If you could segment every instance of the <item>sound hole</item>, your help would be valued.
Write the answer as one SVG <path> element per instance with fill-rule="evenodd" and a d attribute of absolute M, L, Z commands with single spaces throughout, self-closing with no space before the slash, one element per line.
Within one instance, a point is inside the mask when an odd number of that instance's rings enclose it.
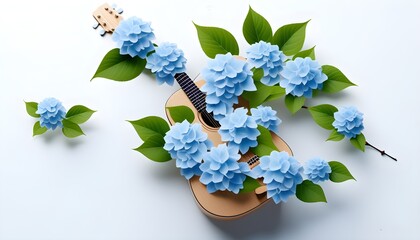
<path fill-rule="evenodd" d="M 220 126 L 220 125 L 214 118 L 212 113 L 208 113 L 207 111 L 203 111 L 199 114 L 201 114 L 201 118 L 202 118 L 204 123 L 208 126 L 212 128 L 219 128 Z"/>

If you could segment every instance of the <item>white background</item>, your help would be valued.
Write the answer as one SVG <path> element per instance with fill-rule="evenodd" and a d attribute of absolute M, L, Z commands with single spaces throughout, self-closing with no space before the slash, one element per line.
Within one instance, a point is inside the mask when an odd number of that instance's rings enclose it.
<path fill-rule="evenodd" d="M 305 49 L 316 45 L 317 58 L 321 64 L 337 65 L 357 86 L 335 95 L 328 95 L 309 101 L 308 105 L 331 103 L 337 106 L 356 105 L 365 115 L 365 135 L 369 141 L 399 158 L 397 163 L 368 148 L 365 153 L 357 152 L 347 140 L 339 143 L 324 141 L 329 133 L 314 124 L 307 112 L 301 111 L 292 118 L 280 100 L 271 104 L 278 110 L 282 119 L 281 136 L 289 143 L 298 159 L 303 160 L 316 156 L 345 163 L 357 180 L 338 184 L 322 183 L 329 203 L 305 204 L 294 198 L 279 206 L 270 203 L 258 211 L 238 221 L 220 222 L 207 218 L 197 207 L 186 182 L 178 173 L 173 162 L 160 164 L 152 162 L 133 150 L 141 141 L 128 121 L 151 115 L 164 116 L 164 102 L 179 86 L 158 86 L 150 75 L 142 75 L 131 82 L 121 83 L 100 79 L 90 80 L 103 56 L 115 46 L 110 37 L 101 38 L 91 27 L 94 22 L 91 13 L 103 1 L 10 1 L 2 4 L 0 52 L 0 108 L 1 112 L 0 173 L 0 239 L 269 239 L 420 239 L 420 205 L 419 110 L 420 2 L 416 0 L 384 0 L 380 1 L 350 0 L 331 1 L 323 0 L 291 0 L 135 1 L 121 0 L 116 2 L 125 9 L 124 17 L 137 16 L 152 22 L 158 42 L 168 41 L 177 43 L 188 59 L 188 74 L 195 77 L 206 64 L 207 58 L 200 47 L 192 21 L 201 25 L 224 27 L 236 36 L 243 54 L 248 46 L 242 35 L 242 24 L 250 5 L 269 20 L 274 30 L 284 24 L 312 19 L 308 25 Z M 82 104 L 98 110 L 88 123 L 81 125 L 87 136 L 68 140 L 59 131 L 32 138 L 32 127 L 35 120 L 26 114 L 24 101 L 39 101 L 51 96 L 60 99 L 67 108 L 76 104 Z"/>

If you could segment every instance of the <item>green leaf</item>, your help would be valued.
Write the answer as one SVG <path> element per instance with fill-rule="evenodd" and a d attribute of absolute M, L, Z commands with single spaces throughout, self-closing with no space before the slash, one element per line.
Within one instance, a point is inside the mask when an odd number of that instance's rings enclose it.
<path fill-rule="evenodd" d="M 278 99 L 285 95 L 285 89 L 279 86 L 280 85 L 276 85 L 274 86 L 269 86 L 270 89 L 266 91 L 270 93 L 270 95 L 262 102 L 264 103 Z"/>
<path fill-rule="evenodd" d="M 339 69 L 333 66 L 329 65 L 323 65 L 322 68 L 323 73 L 327 75 L 328 79 L 323 83 L 323 86 L 322 91 L 329 93 L 336 93 L 348 87 L 353 86 L 357 86 L 349 80 Z"/>
<path fill-rule="evenodd" d="M 96 111 L 90 109 L 82 105 L 76 105 L 72 107 L 71 107 L 67 113 L 66 115 L 66 119 L 72 122 L 77 124 L 81 124 L 87 121 L 92 115 L 92 114 L 96 112 Z"/>
<path fill-rule="evenodd" d="M 315 46 L 311 48 L 306 50 L 301 51 L 294 55 L 293 60 L 297 58 L 297 57 L 306 58 L 304 57 L 309 57 L 313 60 L 315 60 Z"/>
<path fill-rule="evenodd" d="M 317 124 L 323 128 L 330 130 L 334 129 L 333 125 L 332 124 L 334 121 L 334 113 L 338 111 L 339 110 L 335 107 L 331 105 L 327 104 L 321 104 L 323 105 L 312 106 L 314 107 L 309 107 L 308 109 L 312 117 Z"/>
<path fill-rule="evenodd" d="M 144 141 L 145 141 L 149 138 L 155 135 L 159 135 L 163 137 L 164 137 L 166 133 L 170 128 L 167 122 L 163 119 L 159 117 L 155 116 L 150 116 L 138 120 L 132 121 L 128 121 L 132 124 L 140 138 Z"/>
<path fill-rule="evenodd" d="M 26 108 L 27 113 L 31 116 L 35 118 L 39 118 L 40 116 L 40 115 L 36 113 L 36 112 L 38 108 L 38 103 L 34 102 L 25 102 Z"/>
<path fill-rule="evenodd" d="M 330 165 L 332 171 L 330 174 L 329 179 L 333 182 L 339 183 L 342 182 L 353 179 L 355 180 L 355 179 L 346 167 L 346 166 L 339 162 L 335 161 L 331 161 L 327 163 Z"/>
<path fill-rule="evenodd" d="M 321 186 L 312 182 L 308 180 L 304 180 L 301 184 L 297 185 L 296 190 L 296 197 L 302 201 L 305 202 L 309 203 L 318 202 L 327 202 L 324 192 Z"/>
<path fill-rule="evenodd" d="M 259 182 L 255 179 L 248 176 L 247 176 L 243 183 L 243 190 L 242 188 L 239 192 L 239 194 L 243 193 L 247 193 L 254 192 L 255 189 L 261 186 Z"/>
<path fill-rule="evenodd" d="M 135 149 L 133 149 L 141 153 L 146 157 L 154 161 L 159 162 L 166 162 L 172 159 L 170 155 L 163 147 L 165 143 L 164 138 L 160 135 L 154 135 L 145 140 L 145 141 L 141 146 Z"/>
<path fill-rule="evenodd" d="M 196 27 L 199 40 L 201 46 L 205 54 L 210 58 L 214 58 L 218 54 L 225 54 L 229 52 L 233 55 L 239 55 L 239 49 L 238 44 L 236 40 L 232 34 L 226 30 L 221 28 L 213 27 L 200 26 L 194 23 L 195 27 Z"/>
<path fill-rule="evenodd" d="M 333 130 L 330 135 L 328 139 L 326 140 L 329 141 L 341 141 L 345 136 L 342 134 L 338 133 L 336 129 L 333 129 Z"/>
<path fill-rule="evenodd" d="M 285 104 L 289 111 L 293 114 L 300 110 L 304 104 L 306 99 L 302 96 L 300 97 L 296 97 L 292 95 L 288 94 L 285 98 Z"/>
<path fill-rule="evenodd" d="M 40 126 L 40 122 L 38 121 L 34 124 L 33 129 L 33 136 L 40 135 L 46 132 L 47 130 L 47 128 L 46 127 L 42 127 Z"/>
<path fill-rule="evenodd" d="M 106 78 L 111 80 L 120 81 L 128 81 L 133 79 L 140 75 L 144 69 L 146 64 L 146 60 L 141 58 L 137 56 L 132 58 L 130 55 L 120 55 L 118 47 L 108 52 L 103 59 L 100 64 L 96 72 L 91 80 L 98 77 Z"/>
<path fill-rule="evenodd" d="M 248 101 L 250 107 L 253 108 L 257 107 L 263 103 L 277 99 L 285 95 L 285 90 L 278 85 L 272 86 L 268 86 L 260 82 L 260 81 L 264 74 L 263 69 L 254 69 L 254 76 L 253 74 L 254 83 L 257 89 L 256 91 L 245 91 L 241 96 Z"/>
<path fill-rule="evenodd" d="M 246 40 L 249 44 L 252 44 L 258 42 L 262 40 L 266 42 L 270 42 L 272 38 L 272 29 L 268 21 L 262 16 L 256 12 L 250 7 L 249 6 L 249 10 L 244 22 L 243 27 L 243 34 Z"/>
<path fill-rule="evenodd" d="M 260 125 L 259 124 L 258 129 L 260 131 L 260 135 L 257 138 L 258 145 L 255 147 L 251 149 L 253 153 L 260 157 L 268 155 L 270 155 L 272 151 L 278 151 L 278 149 L 273 142 L 273 140 L 270 131 L 266 128 Z"/>
<path fill-rule="evenodd" d="M 63 119 L 62 124 L 63 122 L 63 126 L 62 131 L 65 136 L 69 138 L 74 138 L 84 134 L 84 133 L 78 124 L 72 122 L 66 119 Z"/>
<path fill-rule="evenodd" d="M 304 43 L 305 37 L 306 27 L 309 20 L 307 22 L 290 24 L 280 27 L 275 33 L 272 40 L 272 44 L 277 44 L 284 54 L 290 56 L 295 54 L 299 52 L 302 48 Z"/>
<path fill-rule="evenodd" d="M 170 115 L 175 122 L 182 122 L 185 120 L 186 120 L 191 123 L 194 121 L 195 116 L 193 112 L 189 107 L 183 106 L 182 105 L 180 106 L 169 107 L 167 108 L 169 111 Z"/>
<path fill-rule="evenodd" d="M 361 132 L 360 134 L 355 137 L 356 138 L 351 138 L 350 141 L 354 147 L 362 151 L 363 153 L 365 150 L 366 140 L 364 135 Z"/>

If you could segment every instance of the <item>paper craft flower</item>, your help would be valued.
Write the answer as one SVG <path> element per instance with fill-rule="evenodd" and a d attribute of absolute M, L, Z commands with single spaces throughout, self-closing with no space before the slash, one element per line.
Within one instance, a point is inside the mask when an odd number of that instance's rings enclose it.
<path fill-rule="evenodd" d="M 223 55 L 218 53 L 216 57 L 208 62 L 208 66 L 201 72 L 206 82 L 203 86 L 202 89 L 206 94 L 207 111 L 212 112 L 217 120 L 220 120 L 225 114 L 229 113 L 234 103 L 238 103 L 238 97 L 245 91 L 254 91 L 256 88 L 252 76 L 251 67 L 245 62 L 247 61 L 240 60 L 234 57 L 229 53 Z"/>
<path fill-rule="evenodd" d="M 138 56 L 144 59 L 148 53 L 154 50 L 154 47 L 152 41 L 155 37 L 152 28 L 150 27 L 150 23 L 146 22 L 139 18 L 135 17 L 131 17 L 127 19 L 122 21 L 115 30 L 113 34 L 113 39 L 117 44 L 120 49 L 120 54 L 124 55 L 128 54 L 132 57 Z"/>
<path fill-rule="evenodd" d="M 156 78 L 159 85 L 166 83 L 173 86 L 175 74 L 184 72 L 185 70 L 186 59 L 182 50 L 178 49 L 176 44 L 170 43 L 165 42 L 155 48 L 155 52 L 146 58 L 147 60 L 146 68 L 150 69 L 154 73 L 156 74 Z"/>
<path fill-rule="evenodd" d="M 239 190 L 243 188 L 243 183 L 246 177 L 246 173 L 250 171 L 248 164 L 243 162 L 242 163 L 236 162 L 240 159 L 240 155 L 238 154 L 238 150 L 225 144 L 222 144 L 217 147 L 212 147 L 210 151 L 206 154 L 204 156 L 203 162 L 200 166 L 200 170 L 203 172 L 200 178 L 200 182 L 207 186 L 207 191 L 210 193 L 220 190 L 221 191 L 227 190 L 237 194 Z"/>
<path fill-rule="evenodd" d="M 256 123 L 274 132 L 278 132 L 278 127 L 281 123 L 281 119 L 277 117 L 277 112 L 270 107 L 268 106 L 259 106 L 256 108 L 252 108 L 251 111 L 252 117 L 254 117 L 256 121 Z"/>
<path fill-rule="evenodd" d="M 328 77 L 323 73 L 321 67 L 317 61 L 313 60 L 309 57 L 303 58 L 298 57 L 295 60 L 286 62 L 286 64 L 284 68 L 280 74 L 283 78 L 280 82 L 280 86 L 286 89 L 286 94 L 290 94 L 294 96 L 299 97 L 303 96 L 307 98 L 312 98 L 312 91 L 316 89 L 322 89 L 324 80 L 325 82 Z"/>
<path fill-rule="evenodd" d="M 260 164 L 253 168 L 250 175 L 256 178 L 263 177 L 263 183 L 267 185 L 267 198 L 272 198 L 276 204 L 280 202 L 286 202 L 288 198 L 296 193 L 296 186 L 304 181 L 301 174 L 302 170 L 302 167 L 296 159 L 288 155 L 288 153 L 284 152 L 273 151 L 269 156 L 263 156 L 260 160 Z"/>
<path fill-rule="evenodd" d="M 212 112 L 214 117 L 217 121 L 219 121 L 228 114 L 233 112 L 233 105 L 237 103 L 238 103 L 238 98 L 236 97 L 230 99 L 226 99 L 222 97 L 217 97 L 216 94 L 210 94 L 206 95 L 206 109 L 208 112 Z"/>
<path fill-rule="evenodd" d="M 272 86 L 280 82 L 280 71 L 282 71 L 284 62 L 286 58 L 282 51 L 280 51 L 278 46 L 267 43 L 261 40 L 260 42 L 252 44 L 247 51 L 247 60 L 252 67 L 258 68 L 262 68 L 264 71 L 264 75 L 261 81 L 264 85 Z"/>
<path fill-rule="evenodd" d="M 329 175 L 332 171 L 330 166 L 329 166 L 328 162 L 323 159 L 319 158 L 313 158 L 306 162 L 304 169 L 304 174 L 308 176 L 308 179 L 315 183 L 321 182 L 329 179 Z"/>
<path fill-rule="evenodd" d="M 353 138 L 360 134 L 364 128 L 363 123 L 363 113 L 359 112 L 355 107 L 343 107 L 338 111 L 334 113 L 334 122 L 331 124 L 334 126 L 338 133 L 345 135 L 348 138 Z"/>
<path fill-rule="evenodd" d="M 257 138 L 260 134 L 257 128 L 258 126 L 256 122 L 254 117 L 247 115 L 248 110 L 244 108 L 236 108 L 233 112 L 228 114 L 219 121 L 221 126 L 218 131 L 221 136 L 222 141 L 227 141 L 229 146 L 239 148 L 239 151 L 243 154 L 247 152 L 250 147 L 254 147 L 258 145 Z"/>
<path fill-rule="evenodd" d="M 54 98 L 47 98 L 38 104 L 38 108 L 36 112 L 36 114 L 40 114 L 40 126 L 49 129 L 55 130 L 58 127 L 62 128 L 63 126 L 62 121 L 65 117 L 66 113 L 65 109 L 60 101 Z"/>
<path fill-rule="evenodd" d="M 203 158 L 203 156 L 211 146 L 212 144 L 207 138 L 207 134 L 201 131 L 201 124 L 190 124 L 186 119 L 181 123 L 177 123 L 171 127 L 169 131 L 166 134 L 164 138 L 165 143 L 164 148 L 166 150 L 170 153 L 171 157 L 176 160 L 176 165 L 180 170 L 181 174 L 187 179 L 189 179 L 195 175 L 201 175 L 201 171 L 199 167 Z"/>

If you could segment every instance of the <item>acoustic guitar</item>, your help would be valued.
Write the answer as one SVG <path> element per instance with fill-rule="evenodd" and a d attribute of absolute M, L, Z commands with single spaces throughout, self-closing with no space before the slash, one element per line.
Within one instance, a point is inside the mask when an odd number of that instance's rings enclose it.
<path fill-rule="evenodd" d="M 200 182 L 199 177 L 195 176 L 188 181 L 196 201 L 203 212 L 210 217 L 227 220 L 239 218 L 255 210 L 267 202 L 266 191 L 265 185 L 259 180 L 262 186 L 253 191 L 255 192 L 235 194 L 228 191 L 218 191 L 214 193 L 208 193 L 205 185 Z M 212 113 L 206 112 L 205 94 L 199 88 L 204 84 L 204 80 L 194 83 L 186 73 L 175 74 L 175 79 L 182 88 L 173 94 L 166 103 L 166 115 L 171 125 L 175 124 L 168 111 L 168 107 L 183 105 L 189 107 L 195 114 L 194 122 L 202 125 L 203 131 L 207 133 L 208 137 L 213 143 L 215 147 L 223 142 L 218 132 L 220 125 L 213 117 Z M 112 34 L 122 19 L 122 9 L 117 9 L 113 6 L 104 3 L 93 12 L 93 16 L 97 22 L 93 27 L 95 29 L 101 26 L 100 36 L 102 36 L 108 33 Z M 251 169 L 259 164 L 259 158 L 251 152 L 242 155 L 239 161 L 248 163 Z M 292 155 L 290 147 L 278 136 L 271 131 L 273 142 L 280 151 L 285 151 Z M 238 106 L 248 107 L 247 102 L 240 98 Z"/>
<path fill-rule="evenodd" d="M 253 192 L 236 194 L 228 191 L 218 191 L 214 193 L 208 193 L 206 186 L 201 183 L 198 176 L 195 176 L 189 180 L 189 184 L 195 199 L 200 208 L 207 216 L 218 219 L 229 220 L 239 218 L 257 209 L 267 202 L 266 190 L 266 186 L 259 180 L 262 186 L 258 188 Z M 189 107 L 194 113 L 195 117 L 193 122 L 201 124 L 203 131 L 207 133 L 208 137 L 213 143 L 214 147 L 223 143 L 218 132 L 220 125 L 214 118 L 212 114 L 206 111 L 205 94 L 199 88 L 205 84 L 204 80 L 201 80 L 196 83 L 185 73 L 175 74 L 175 79 L 182 88 L 176 92 L 170 97 L 166 103 L 166 115 L 171 125 L 175 124 L 169 113 L 168 107 L 178 106 L 183 105 Z M 272 139 L 279 151 L 285 151 L 292 156 L 292 151 L 285 141 L 273 132 L 271 132 Z M 248 163 L 251 169 L 259 164 L 259 158 L 251 152 L 242 155 L 239 161 Z M 240 98 L 239 106 L 248 107 L 247 102 Z"/>

